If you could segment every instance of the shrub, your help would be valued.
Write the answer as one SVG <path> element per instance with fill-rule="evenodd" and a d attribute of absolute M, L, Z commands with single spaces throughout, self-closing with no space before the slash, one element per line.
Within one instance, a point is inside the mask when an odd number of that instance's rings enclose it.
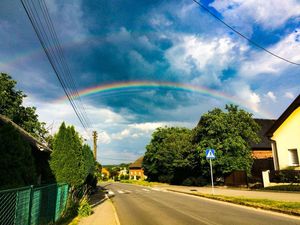
<path fill-rule="evenodd" d="M 93 213 L 92 208 L 88 201 L 87 197 L 83 197 L 80 202 L 79 204 L 78 213 L 79 216 L 84 217 L 91 215 Z"/>
<path fill-rule="evenodd" d="M 283 185 L 273 186 L 262 188 L 265 190 L 270 190 L 281 191 L 285 191 L 300 192 L 300 185 L 298 184 L 294 185 Z"/>
<path fill-rule="evenodd" d="M 270 171 L 270 180 L 271 182 L 282 183 L 300 183 L 300 171 L 294 170 L 283 170 L 279 171 Z"/>
<path fill-rule="evenodd" d="M 208 184 L 208 180 L 206 178 L 200 177 L 188 177 L 190 178 L 186 178 L 182 183 L 182 185 L 187 186 L 204 186 Z"/>
<path fill-rule="evenodd" d="M 193 185 L 193 181 L 192 178 L 189 178 L 185 179 L 182 183 L 182 185 L 187 186 L 192 186 Z"/>

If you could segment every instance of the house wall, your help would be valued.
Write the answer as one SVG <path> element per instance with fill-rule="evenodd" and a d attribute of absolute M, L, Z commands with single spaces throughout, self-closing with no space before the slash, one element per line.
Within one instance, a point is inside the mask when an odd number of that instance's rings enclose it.
<path fill-rule="evenodd" d="M 145 179 L 144 173 L 143 169 L 129 169 L 129 173 L 130 179 L 136 179 L 138 175 L 138 177 L 141 177 L 139 178 L 143 180 L 144 179 Z"/>
<path fill-rule="evenodd" d="M 291 166 L 289 163 L 289 149 L 297 149 L 298 155 L 298 159 L 300 155 L 300 107 L 298 107 L 281 125 L 273 134 L 272 138 L 270 138 L 276 142 L 278 158 L 278 162 L 279 170 L 283 170 L 286 169 Z M 274 152 L 276 148 L 272 145 L 273 149 Z M 295 167 L 295 169 L 300 169 L 299 165 L 298 167 Z"/>

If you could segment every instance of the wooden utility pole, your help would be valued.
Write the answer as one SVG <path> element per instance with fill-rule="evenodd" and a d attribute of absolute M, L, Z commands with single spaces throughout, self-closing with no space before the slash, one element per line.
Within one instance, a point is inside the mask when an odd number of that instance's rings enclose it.
<path fill-rule="evenodd" d="M 97 160 L 97 140 L 98 136 L 97 131 L 93 131 L 93 141 L 94 147 L 93 151 L 95 160 Z"/>

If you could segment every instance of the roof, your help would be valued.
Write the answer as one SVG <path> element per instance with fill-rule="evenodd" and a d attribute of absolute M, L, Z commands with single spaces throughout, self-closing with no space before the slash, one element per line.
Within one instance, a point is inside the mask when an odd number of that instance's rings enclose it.
<path fill-rule="evenodd" d="M 27 132 L 25 130 L 15 123 L 8 118 L 0 114 L 0 125 L 9 124 L 9 123 L 20 133 L 21 137 L 31 145 L 37 148 L 41 151 L 52 152 L 52 150 L 44 144 L 39 141 L 30 134 Z"/>
<path fill-rule="evenodd" d="M 259 138 L 261 139 L 259 143 L 256 143 L 250 142 L 251 149 L 264 150 L 271 149 L 271 142 L 267 136 L 266 137 L 266 133 L 270 128 L 276 121 L 277 120 L 265 119 L 254 119 L 257 124 L 261 127 L 260 131 L 258 133 Z"/>
<path fill-rule="evenodd" d="M 136 168 L 142 168 L 142 164 L 144 156 L 141 156 L 141 157 L 136 160 L 136 161 L 129 165 L 129 168 L 133 168 L 131 169 Z"/>
<path fill-rule="evenodd" d="M 266 136 L 271 137 L 273 136 L 273 134 L 281 125 L 300 105 L 300 95 L 298 95 L 298 96 L 289 106 L 277 120 L 270 128 L 266 133 Z"/>

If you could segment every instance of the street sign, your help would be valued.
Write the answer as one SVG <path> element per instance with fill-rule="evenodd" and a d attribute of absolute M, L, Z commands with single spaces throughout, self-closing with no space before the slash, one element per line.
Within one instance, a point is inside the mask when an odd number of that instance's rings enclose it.
<path fill-rule="evenodd" d="M 212 164 L 211 160 L 214 159 L 215 159 L 215 150 L 213 149 L 206 149 L 206 159 L 209 159 L 210 163 L 210 168 L 211 178 L 212 190 L 212 194 L 214 194 L 214 188 L 213 177 Z"/>
<path fill-rule="evenodd" d="M 215 159 L 216 158 L 215 155 L 215 150 L 213 149 L 206 149 L 206 159 Z"/>

